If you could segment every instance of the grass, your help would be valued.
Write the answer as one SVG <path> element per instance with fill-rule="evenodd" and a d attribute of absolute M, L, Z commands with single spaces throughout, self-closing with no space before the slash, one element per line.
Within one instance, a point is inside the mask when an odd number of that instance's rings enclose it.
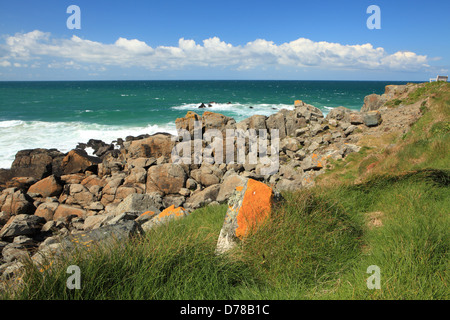
<path fill-rule="evenodd" d="M 42 272 L 30 265 L 24 277 L 24 284 L 14 297 L 6 295 L 2 298 L 29 299 L 209 299 L 219 300 L 258 299 L 449 299 L 449 278 L 448 271 L 450 242 L 448 209 L 450 205 L 449 172 L 437 170 L 426 170 L 399 176 L 383 176 L 359 185 L 318 188 L 284 194 L 284 200 L 276 206 L 272 215 L 265 225 L 249 236 L 243 244 L 227 256 L 215 256 L 214 251 L 218 234 L 223 222 L 226 206 L 209 207 L 198 210 L 185 219 L 172 222 L 144 236 L 119 244 L 114 248 L 93 250 L 88 257 L 81 252 Z M 70 264 L 81 268 L 82 281 L 81 290 L 70 290 L 65 286 L 68 275 L 65 271 Z M 381 271 L 381 290 L 368 290 L 366 268 L 371 265 L 378 265 Z M 367 223 L 371 212 L 382 212 L 382 226 L 371 228 Z"/>
<path fill-rule="evenodd" d="M 111 248 L 98 248 L 87 255 L 82 251 L 59 262 L 43 272 L 29 264 L 23 277 L 23 285 L 17 290 L 0 293 L 2 299 L 212 299 L 216 300 L 265 299 L 450 299 L 449 281 L 450 221 L 449 119 L 450 92 L 432 84 L 411 96 L 411 100 L 421 99 L 432 90 L 433 98 L 423 109 L 424 114 L 406 135 L 383 137 L 387 143 L 396 143 L 394 148 L 363 147 L 360 152 L 349 155 L 345 160 L 333 162 L 333 169 L 322 175 L 321 183 L 310 189 L 284 193 L 282 201 L 276 204 L 270 218 L 238 247 L 226 255 L 216 256 L 214 251 L 227 206 L 210 206 L 195 211 L 184 219 L 171 222 L 143 236 L 120 243 Z M 78 265 L 81 270 L 81 290 L 69 290 L 66 286 L 68 265 Z M 372 290 L 367 287 L 367 268 L 372 265 L 379 266 L 381 277 L 381 290 Z M 374 167 L 369 174 L 365 171 L 368 166 Z"/>

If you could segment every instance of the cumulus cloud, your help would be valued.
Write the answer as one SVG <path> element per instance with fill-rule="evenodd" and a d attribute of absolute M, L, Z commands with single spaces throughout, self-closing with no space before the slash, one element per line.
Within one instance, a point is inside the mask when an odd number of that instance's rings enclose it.
<path fill-rule="evenodd" d="M 216 37 L 205 39 L 200 45 L 193 40 L 180 38 L 177 46 L 160 46 L 153 48 L 144 42 L 137 39 L 118 38 L 112 45 L 80 38 L 74 35 L 69 39 L 53 39 L 50 33 L 37 30 L 27 33 L 19 33 L 13 36 L 6 37 L 5 43 L 0 46 L 1 52 L 6 53 L 0 59 L 0 66 L 6 67 L 11 66 L 11 61 L 18 63 L 26 61 L 45 59 L 62 59 L 62 61 L 50 63 L 48 67 L 80 68 L 81 63 L 93 64 L 104 68 L 108 66 L 135 67 L 145 68 L 151 70 L 180 69 L 190 66 L 215 67 L 227 67 L 237 70 L 251 69 L 272 66 L 285 66 L 295 68 L 313 67 L 339 69 L 362 69 L 402 71 L 418 71 L 428 67 L 428 57 L 407 51 L 401 51 L 389 54 L 381 47 L 375 48 L 369 43 L 365 44 L 347 45 L 322 41 L 316 42 L 305 38 L 301 38 L 278 45 L 271 41 L 261 39 L 257 39 L 241 46 L 234 46 Z"/>

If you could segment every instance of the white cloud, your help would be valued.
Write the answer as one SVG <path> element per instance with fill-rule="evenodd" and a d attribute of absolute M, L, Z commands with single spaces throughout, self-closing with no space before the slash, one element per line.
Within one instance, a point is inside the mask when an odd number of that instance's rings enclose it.
<path fill-rule="evenodd" d="M 9 61 L 5 60 L 1 61 L 0 62 L 0 67 L 7 67 L 11 66 L 11 63 Z"/>
<path fill-rule="evenodd" d="M 278 45 L 273 42 L 262 39 L 257 39 L 242 46 L 234 46 L 215 37 L 203 40 L 202 44 L 198 44 L 193 40 L 180 38 L 177 46 L 160 46 L 153 48 L 144 42 L 136 39 L 119 38 L 114 44 L 109 44 L 83 39 L 73 35 L 71 39 L 53 39 L 49 33 L 36 30 L 28 33 L 19 33 L 13 36 L 8 36 L 1 48 L 7 54 L 0 63 L 2 67 L 11 66 L 10 60 L 23 61 L 38 60 L 46 58 L 54 61 L 47 66 L 55 68 L 72 68 L 79 69 L 83 63 L 94 65 L 103 70 L 108 66 L 135 67 L 145 68 L 150 70 L 179 69 L 189 66 L 218 67 L 227 67 L 237 70 L 264 68 L 268 66 L 285 66 L 295 68 L 316 67 L 326 69 L 342 69 L 365 70 L 369 69 L 418 71 L 428 67 L 428 57 L 407 51 L 401 51 L 389 54 L 382 48 L 374 48 L 370 43 L 353 45 L 346 45 L 322 41 L 316 42 L 309 39 L 301 38 Z"/>

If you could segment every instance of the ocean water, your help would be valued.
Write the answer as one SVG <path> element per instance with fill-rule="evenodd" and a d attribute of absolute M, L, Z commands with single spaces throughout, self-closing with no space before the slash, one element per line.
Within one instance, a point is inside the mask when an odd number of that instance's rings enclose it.
<path fill-rule="evenodd" d="M 124 138 L 129 135 L 152 134 L 158 132 L 175 133 L 175 119 L 182 117 L 190 110 L 201 114 L 206 110 L 220 113 L 235 118 L 236 122 L 255 114 L 269 115 L 283 108 L 292 109 L 295 100 L 300 99 L 319 108 L 326 114 L 331 108 L 342 106 L 357 110 L 361 108 L 365 96 L 373 93 L 382 94 L 387 84 L 404 84 L 404 82 L 360 81 L 91 81 L 63 81 L 61 82 L 0 82 L 0 168 L 10 168 L 16 152 L 23 149 L 42 148 L 55 148 L 63 152 L 73 149 L 78 143 L 85 142 L 92 138 L 99 139 L 109 143 L 118 138 Z M 202 103 L 212 106 L 204 109 L 197 108 Z"/>

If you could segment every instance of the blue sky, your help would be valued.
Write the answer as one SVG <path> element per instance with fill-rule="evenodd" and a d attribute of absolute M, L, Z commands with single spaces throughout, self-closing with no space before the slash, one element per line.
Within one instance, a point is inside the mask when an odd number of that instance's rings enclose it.
<path fill-rule="evenodd" d="M 325 80 L 400 80 L 421 81 L 440 74 L 448 74 L 450 67 L 450 1 L 442 0 L 417 1 L 409 0 L 383 1 L 379 0 L 331 1 L 263 1 L 230 0 L 226 1 L 136 1 L 72 0 L 34 1 L 17 0 L 0 2 L 0 80 L 94 80 L 139 79 L 274 79 Z M 81 30 L 67 29 L 66 22 L 70 15 L 65 11 L 70 4 L 81 8 Z M 366 10 L 369 5 L 377 5 L 381 10 L 381 29 L 369 30 L 366 25 L 369 15 Z"/>

